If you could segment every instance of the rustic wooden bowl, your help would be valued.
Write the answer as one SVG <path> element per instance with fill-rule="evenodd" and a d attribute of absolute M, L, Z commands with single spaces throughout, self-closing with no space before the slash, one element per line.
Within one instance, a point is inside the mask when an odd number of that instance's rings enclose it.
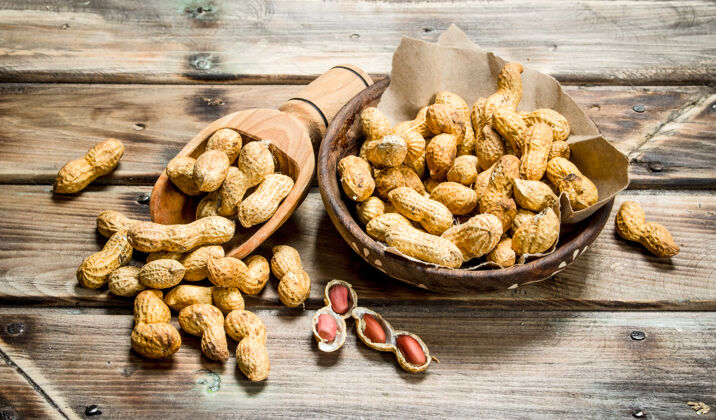
<path fill-rule="evenodd" d="M 556 251 L 549 255 L 518 266 L 503 269 L 467 270 L 440 268 L 408 261 L 404 258 L 385 251 L 385 246 L 368 236 L 354 215 L 354 205 L 342 192 L 336 170 L 338 161 L 346 155 L 358 153 L 363 137 L 360 131 L 359 114 L 364 108 L 376 105 L 389 83 L 387 77 L 361 92 L 342 108 L 329 126 L 319 151 L 317 166 L 320 191 L 327 212 L 339 233 L 357 254 L 371 265 L 390 276 L 409 284 L 425 289 L 446 293 L 476 292 L 515 288 L 522 285 L 543 280 L 563 270 L 585 251 L 597 237 L 607 222 L 614 200 L 609 202 L 587 219 L 575 225 L 563 225 Z"/>

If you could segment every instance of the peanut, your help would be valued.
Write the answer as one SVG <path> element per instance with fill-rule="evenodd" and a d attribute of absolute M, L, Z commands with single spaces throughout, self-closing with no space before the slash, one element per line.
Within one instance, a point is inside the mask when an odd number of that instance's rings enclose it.
<path fill-rule="evenodd" d="M 494 214 L 481 214 L 472 217 L 465 223 L 453 227 L 444 232 L 441 237 L 448 240 L 452 243 L 457 246 L 461 253 L 462 261 L 466 262 L 474 258 L 480 257 L 491 251 L 498 243 L 503 232 L 501 221 Z"/>
<path fill-rule="evenodd" d="M 458 95 L 454 93 L 446 91 L 442 91 L 437 94 L 434 103 L 448 105 L 458 112 L 465 123 L 465 134 L 462 140 L 458 145 L 457 152 L 458 156 L 473 154 L 475 149 L 475 135 L 470 120 L 470 109 L 467 103 Z"/>
<path fill-rule="evenodd" d="M 458 268 L 462 263 L 462 255 L 460 249 L 448 240 L 419 230 L 409 225 L 405 225 L 401 223 L 397 223 L 392 225 L 387 231 L 385 235 L 385 240 L 388 246 L 393 247 L 407 256 L 426 262 L 451 268 Z"/>
<path fill-rule="evenodd" d="M 237 218 L 244 228 L 248 228 L 264 222 L 268 220 L 274 215 L 282 201 L 287 197 L 294 185 L 293 179 L 288 176 L 280 174 L 271 174 L 266 176 L 256 190 L 239 204 L 237 208 Z"/>
<path fill-rule="evenodd" d="M 559 233 L 559 219 L 551 207 L 547 207 L 530 219 L 521 224 L 515 231 L 512 240 L 512 248 L 518 255 L 542 253 L 550 249 L 553 244 L 557 241 Z"/>
<path fill-rule="evenodd" d="M 423 183 L 425 189 L 428 194 L 432 192 L 432 191 L 442 182 L 428 177 Z"/>
<path fill-rule="evenodd" d="M 422 137 L 426 138 L 432 135 L 432 133 L 427 125 L 426 117 L 428 106 L 425 106 L 418 111 L 415 119 L 409 121 L 405 121 L 398 124 L 390 131 L 390 134 L 397 134 L 408 131 L 415 131 L 419 133 Z"/>
<path fill-rule="evenodd" d="M 296 307 L 302 303 L 309 297 L 311 286 L 311 280 L 307 273 L 304 271 L 298 251 L 291 247 L 286 245 L 280 245 L 274 247 L 272 251 L 273 255 L 271 261 L 271 270 L 275 276 L 279 279 L 278 293 L 281 301 L 284 305 L 291 308 Z"/>
<path fill-rule="evenodd" d="M 193 196 L 200 195 L 201 193 L 194 179 L 194 168 L 196 159 L 186 156 L 177 156 L 168 163 L 166 169 L 167 176 L 180 191 L 187 195 Z"/>
<path fill-rule="evenodd" d="M 478 198 L 474 190 L 459 183 L 455 182 L 443 182 L 433 189 L 430 195 L 430 199 L 434 200 L 446 206 L 453 215 L 464 215 L 468 214 L 474 210 L 477 204 Z"/>
<path fill-rule="evenodd" d="M 229 159 L 224 151 L 216 150 L 207 150 L 196 159 L 193 170 L 193 178 L 200 192 L 213 192 L 220 188 L 228 172 L 230 165 Z"/>
<path fill-rule="evenodd" d="M 169 309 L 162 299 L 162 292 L 158 290 L 145 290 L 138 294 L 134 302 L 134 314 L 135 324 L 131 336 L 131 345 L 133 350 L 142 356 L 153 359 L 166 357 L 175 353 L 181 347 L 181 337 L 175 327 L 170 324 L 171 314 Z"/>
<path fill-rule="evenodd" d="M 557 156 L 548 162 L 546 173 L 547 177 L 551 183 L 557 187 L 560 192 L 566 194 L 573 210 L 582 210 L 595 204 L 598 200 L 598 191 L 596 186 L 588 178 L 584 176 L 574 164 L 568 160 Z"/>
<path fill-rule="evenodd" d="M 407 155 L 408 149 L 407 144 L 402 135 L 388 135 L 378 140 L 373 140 L 366 144 L 365 154 L 368 161 L 376 168 L 383 168 L 399 166 L 403 163 Z"/>
<path fill-rule="evenodd" d="M 557 202 L 558 198 L 549 187 L 545 183 L 538 181 L 514 179 L 513 192 L 514 198 L 518 205 L 525 209 L 538 212 L 547 207 L 551 207 Z"/>
<path fill-rule="evenodd" d="M 180 311 L 185 307 L 196 304 L 212 304 L 212 287 L 207 287 L 191 285 L 180 285 L 175 287 L 165 295 L 164 302 L 172 309 L 176 311 Z"/>
<path fill-rule="evenodd" d="M 483 129 L 483 134 L 476 143 L 476 156 L 477 156 L 480 168 L 486 169 L 493 165 L 499 158 L 507 153 L 506 147 L 504 142 L 497 132 L 490 126 L 485 126 Z"/>
<path fill-rule="evenodd" d="M 148 263 L 156 260 L 163 259 L 168 259 L 179 260 L 182 258 L 183 254 L 179 252 L 160 251 L 154 252 L 148 254 L 144 263 Z"/>
<path fill-rule="evenodd" d="M 186 271 L 184 275 L 184 280 L 189 281 L 199 281 L 208 277 L 207 262 L 210 257 L 214 257 L 219 258 L 225 255 L 224 249 L 219 245 L 210 245 L 208 246 L 201 247 L 184 255 L 180 258 L 178 260 L 184 267 Z"/>
<path fill-rule="evenodd" d="M 472 185 L 477 178 L 478 172 L 477 173 L 478 160 L 476 156 L 466 154 L 459 156 L 456 158 L 452 167 L 447 173 L 447 180 L 451 182 L 457 182 L 466 186 Z"/>
<path fill-rule="evenodd" d="M 519 209 L 516 214 L 512 222 L 511 228 L 512 232 L 516 231 L 522 224 L 532 219 L 536 215 L 537 214 L 531 211 L 523 209 Z"/>
<path fill-rule="evenodd" d="M 570 147 L 568 143 L 563 141 L 553 141 L 552 146 L 551 144 L 548 157 L 548 161 L 556 157 L 561 157 L 569 160 L 571 153 Z"/>
<path fill-rule="evenodd" d="M 193 304 L 182 309 L 179 313 L 178 319 L 181 328 L 189 334 L 201 337 L 201 346 L 202 352 L 208 359 L 224 362 L 229 358 L 228 346 L 224 326 L 224 316 L 218 308 L 209 304 Z"/>
<path fill-rule="evenodd" d="M 360 319 L 359 325 L 357 327 L 361 328 L 364 336 L 368 338 L 371 342 L 376 343 L 386 343 L 386 336 L 385 332 L 383 328 L 380 324 L 372 315 L 368 314 L 364 314 Z"/>
<path fill-rule="evenodd" d="M 219 210 L 220 204 L 220 198 L 219 191 L 213 191 L 202 198 L 198 204 L 195 215 L 196 219 L 201 219 L 207 217 L 216 216 L 220 216 Z"/>
<path fill-rule="evenodd" d="M 330 343 L 334 341 L 336 336 L 337 330 L 337 325 L 335 321 L 331 315 L 324 313 L 319 316 L 316 325 L 316 330 L 321 338 L 325 340 Z"/>
<path fill-rule="evenodd" d="M 396 188 L 403 187 L 409 187 L 416 191 L 422 195 L 426 193 L 424 186 L 418 175 L 411 169 L 406 166 L 402 165 L 400 166 L 386 169 L 377 174 L 375 178 L 377 194 L 384 199 L 388 199 L 388 193 Z"/>
<path fill-rule="evenodd" d="M 373 219 L 366 224 L 366 233 L 373 238 L 382 242 L 385 242 L 385 236 L 388 230 L 395 224 L 403 224 L 407 226 L 412 226 L 409 220 L 400 214 L 392 212 L 394 213 L 385 213 Z"/>
<path fill-rule="evenodd" d="M 367 107 L 361 113 L 361 128 L 363 133 L 366 137 L 366 142 L 380 139 L 389 134 L 390 130 L 390 124 L 387 118 L 375 107 Z"/>
<path fill-rule="evenodd" d="M 269 270 L 268 263 L 264 257 L 256 255 L 247 258 L 245 262 L 232 257 L 226 257 L 220 258 L 210 257 L 207 262 L 207 267 L 209 280 L 215 285 L 221 287 L 237 287 L 244 293 L 253 295 L 258 293 L 264 288 L 269 276 Z"/>
<path fill-rule="evenodd" d="M 214 305 L 219 308 L 224 315 L 226 315 L 235 310 L 243 310 L 245 306 L 243 297 L 240 291 L 237 287 L 212 287 L 212 296 Z"/>
<path fill-rule="evenodd" d="M 119 140 L 110 138 L 93 146 L 83 157 L 69 162 L 62 167 L 58 173 L 53 186 L 53 193 L 62 194 L 70 194 L 79 192 L 100 176 L 106 175 L 115 169 L 124 153 L 124 146 Z"/>
<path fill-rule="evenodd" d="M 338 314 L 345 314 L 349 307 L 348 296 L 349 292 L 347 287 L 339 284 L 332 287 L 329 292 L 329 300 L 331 304 L 332 310 Z"/>
<path fill-rule="evenodd" d="M 225 243 L 232 239 L 235 229 L 235 222 L 219 216 L 211 216 L 200 219 L 188 224 L 170 225 L 165 225 L 149 222 L 141 222 L 133 226 L 128 235 L 130 244 L 137 250 L 144 252 L 168 251 L 177 252 L 185 252 L 200 246 Z"/>
<path fill-rule="evenodd" d="M 266 347 L 266 337 L 265 326 L 258 316 L 248 311 L 242 310 L 235 310 L 228 314 L 225 321 L 225 328 L 230 337 L 239 343 L 236 350 L 236 354 L 237 364 L 242 373 L 251 381 L 260 381 L 266 379 L 270 372 L 270 366 L 268 354 Z"/>
<path fill-rule="evenodd" d="M 498 201 L 490 202 L 483 212 L 485 214 L 491 214 L 495 216 L 500 220 L 502 227 L 502 233 L 506 232 L 511 226 L 514 218 L 517 212 L 517 207 L 515 201 L 510 198 L 500 198 Z"/>
<path fill-rule="evenodd" d="M 398 348 L 406 360 L 410 363 L 417 366 L 423 366 L 426 362 L 426 357 L 422 348 L 416 339 L 406 334 L 397 336 L 396 343 Z"/>
<path fill-rule="evenodd" d="M 528 125 L 534 125 L 538 123 L 544 123 L 550 126 L 555 141 L 563 141 L 567 139 L 570 133 L 570 127 L 566 118 L 561 114 L 551 109 L 541 108 L 528 113 L 523 114 L 523 118 Z"/>
<path fill-rule="evenodd" d="M 433 137 L 426 147 L 426 163 L 431 178 L 438 180 L 443 180 L 449 170 L 453 165 L 456 157 L 457 151 L 458 138 L 455 134 L 439 134 Z"/>
<path fill-rule="evenodd" d="M 77 270 L 76 275 L 79 284 L 85 287 L 95 289 L 99 288 L 106 284 L 108 278 L 113 271 L 129 262 L 131 258 L 133 251 L 127 238 L 127 231 L 121 230 L 111 236 L 104 246 L 102 250 L 85 258 Z"/>
<path fill-rule="evenodd" d="M 459 111 L 456 110 L 451 106 L 443 104 L 433 104 L 428 107 L 426 114 L 426 123 L 431 133 L 435 135 L 445 133 L 457 136 L 457 142 L 461 141 L 465 133 L 465 120 Z"/>
<path fill-rule="evenodd" d="M 679 246 L 675 243 L 671 234 L 663 225 L 653 222 L 646 222 L 646 217 L 644 211 L 638 203 L 631 201 L 625 201 L 621 206 L 615 218 L 616 230 L 619 235 L 626 240 L 639 242 L 651 253 L 659 257 L 671 257 L 677 254 L 680 250 Z"/>
<path fill-rule="evenodd" d="M 207 141 L 206 148 L 207 151 L 212 150 L 216 150 L 223 151 L 228 157 L 230 164 L 234 162 L 238 156 L 242 147 L 242 138 L 238 132 L 229 128 L 224 128 L 218 130 L 211 135 Z"/>
<path fill-rule="evenodd" d="M 486 259 L 488 261 L 496 263 L 505 268 L 513 266 L 516 260 L 516 254 L 512 247 L 512 238 L 506 237 L 500 240 L 494 249 L 487 254 Z"/>
<path fill-rule="evenodd" d="M 493 205 L 503 199 L 508 199 L 512 197 L 514 179 L 519 178 L 519 170 L 520 160 L 516 157 L 512 155 L 505 155 L 498 160 L 490 175 L 490 178 L 484 191 L 480 199 L 480 212 L 483 213 L 489 208 L 495 206 Z"/>
<path fill-rule="evenodd" d="M 163 289 L 172 287 L 180 283 L 184 276 L 185 272 L 185 268 L 178 261 L 169 259 L 161 259 L 150 262 L 142 267 L 139 274 L 139 282 L 146 287 L 156 289 Z"/>
<path fill-rule="evenodd" d="M 498 75 L 497 87 L 497 91 L 487 98 L 485 105 L 487 123 L 490 124 L 497 108 L 508 107 L 515 111 L 522 97 L 522 87 L 521 74 L 523 70 L 522 64 L 511 62 L 505 64 Z"/>
<path fill-rule="evenodd" d="M 553 140 L 551 128 L 546 124 L 542 123 L 537 123 L 529 128 L 525 135 L 521 159 L 520 171 L 520 175 L 523 179 L 539 181 L 542 178 L 546 170 L 550 148 Z"/>
<path fill-rule="evenodd" d="M 124 266 L 113 271 L 108 278 L 108 287 L 111 293 L 118 296 L 129 297 L 135 296 L 146 288 L 139 283 L 139 276 L 140 268 L 132 266 Z"/>
<path fill-rule="evenodd" d="M 506 139 L 516 156 L 521 156 L 528 127 L 521 115 L 509 107 L 500 107 L 494 110 L 493 119 L 493 127 L 502 137 Z"/>
<path fill-rule="evenodd" d="M 356 156 L 349 155 L 340 160 L 337 167 L 342 187 L 345 193 L 351 200 L 360 202 L 366 200 L 372 195 L 375 188 L 375 182 L 372 176 L 372 170 L 370 164 L 366 161 Z"/>
<path fill-rule="evenodd" d="M 470 121 L 469 118 L 466 121 L 466 126 L 465 133 L 461 141 L 459 143 L 458 142 L 456 156 L 470 155 L 474 155 L 476 146 L 476 136 Z"/>
<path fill-rule="evenodd" d="M 415 169 L 422 166 L 424 172 L 424 161 L 426 142 L 424 138 L 416 131 L 408 131 L 400 133 L 407 146 L 407 151 L 404 164 L 417 172 L 419 176 L 423 176 Z"/>
<path fill-rule="evenodd" d="M 357 204 L 356 209 L 356 213 L 361 223 L 366 224 L 371 220 L 383 214 L 385 210 L 385 204 L 379 197 L 372 196 L 366 200 Z"/>
<path fill-rule="evenodd" d="M 478 174 L 474 184 L 473 188 L 477 194 L 480 199 L 483 195 L 489 184 L 491 177 L 493 171 L 497 163 L 496 161 L 491 167 L 483 171 Z"/>
<path fill-rule="evenodd" d="M 430 233 L 438 235 L 448 229 L 452 224 L 452 214 L 448 208 L 443 204 L 425 197 L 411 188 L 403 187 L 392 190 L 389 194 L 389 199 L 398 212 L 409 219 L 418 222 Z"/>
<path fill-rule="evenodd" d="M 97 229 L 100 234 L 108 238 L 118 231 L 123 230 L 127 231 L 134 225 L 139 222 L 139 221 L 128 218 L 118 211 L 110 210 L 104 210 L 96 217 Z"/>
<path fill-rule="evenodd" d="M 225 180 L 219 191 L 221 198 L 219 210 L 219 214 L 225 216 L 231 216 L 236 214 L 237 207 L 243 199 L 245 194 L 248 189 L 257 185 L 268 175 L 274 173 L 275 169 L 275 165 L 274 158 L 267 143 L 263 141 L 254 141 L 247 144 L 241 151 L 238 158 L 237 168 L 230 168 Z"/>

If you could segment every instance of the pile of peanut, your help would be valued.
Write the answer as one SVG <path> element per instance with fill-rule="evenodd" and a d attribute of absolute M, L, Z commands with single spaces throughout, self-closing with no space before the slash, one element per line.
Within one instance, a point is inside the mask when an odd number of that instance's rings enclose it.
<path fill-rule="evenodd" d="M 212 134 L 207 141 L 205 151 L 197 159 L 187 156 L 180 156 L 173 159 L 167 164 L 166 173 L 173 184 L 186 195 L 195 196 L 206 194 L 199 203 L 196 213 L 196 219 L 211 216 L 220 216 L 236 218 L 244 228 L 248 228 L 264 222 L 271 218 L 293 187 L 294 181 L 288 176 L 276 173 L 274 157 L 265 141 L 252 141 L 242 146 L 242 138 L 238 132 L 229 128 L 223 128 Z M 254 191 L 245 198 L 246 192 L 255 187 Z"/>
<path fill-rule="evenodd" d="M 342 187 L 347 197 L 357 203 L 356 214 L 369 235 L 413 259 L 456 269 L 469 261 L 481 257 L 502 267 L 512 266 L 520 255 L 540 254 L 549 251 L 558 240 L 560 220 L 554 210 L 559 194 L 566 194 L 573 210 L 583 210 L 598 202 L 598 188 L 569 160 L 570 148 L 566 141 L 570 133 L 569 123 L 564 116 L 551 109 L 539 109 L 529 112 L 516 111 L 522 96 L 521 64 L 507 63 L 499 74 L 496 92 L 487 98 L 479 98 L 471 109 L 464 100 L 454 93 L 445 91 L 437 93 L 434 103 L 419 110 L 414 120 L 401 122 L 391 129 L 388 119 L 376 108 L 365 108 L 361 114 L 361 126 L 365 139 L 358 156 L 349 155 L 340 160 L 337 168 Z"/>

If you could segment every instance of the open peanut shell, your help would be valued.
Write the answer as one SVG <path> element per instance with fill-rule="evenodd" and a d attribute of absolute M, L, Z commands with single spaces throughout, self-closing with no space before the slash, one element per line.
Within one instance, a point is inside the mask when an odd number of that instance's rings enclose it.
<path fill-rule="evenodd" d="M 431 361 L 429 350 L 421 338 L 416 335 L 409 332 L 395 330 L 390 323 L 385 320 L 381 315 L 367 308 L 360 307 L 356 307 L 351 314 L 355 320 L 356 331 L 361 341 L 369 347 L 375 350 L 394 353 L 399 364 L 405 371 L 413 373 L 421 372 L 427 369 Z M 403 352 L 398 345 L 398 338 L 402 336 L 408 336 L 415 340 L 424 354 L 425 363 L 418 365 L 409 362 Z M 377 342 L 370 338 L 366 333 L 366 329 L 367 323 L 365 319 L 366 314 L 374 319 L 382 329 L 385 337 L 385 342 Z"/>
<path fill-rule="evenodd" d="M 317 341 L 319 350 L 325 352 L 333 352 L 341 348 L 345 342 L 347 328 L 345 319 L 333 311 L 329 305 L 318 310 L 314 315 L 312 319 L 312 329 L 314 337 Z M 336 328 L 335 337 L 331 340 L 322 337 L 318 330 L 319 318 L 324 315 L 330 317 L 335 323 Z"/>
<path fill-rule="evenodd" d="M 334 312 L 344 319 L 346 319 L 351 316 L 352 311 L 357 307 L 358 298 L 351 284 L 341 280 L 336 280 L 334 279 L 327 283 L 324 292 L 324 300 L 325 304 L 332 308 Z M 344 303 L 345 309 L 341 313 L 340 303 L 332 301 L 332 291 L 337 292 L 333 289 L 342 287 L 348 290 L 344 297 L 346 301 Z M 337 294 L 335 292 L 333 296 L 335 298 Z"/>
<path fill-rule="evenodd" d="M 340 280 L 331 280 L 326 286 L 324 292 L 324 301 L 326 306 L 318 310 L 314 315 L 312 319 L 312 329 L 314 337 L 317 341 L 319 350 L 326 352 L 332 352 L 341 348 L 345 342 L 347 328 L 345 320 L 350 317 L 357 304 L 357 296 L 350 283 Z M 335 324 L 336 330 L 334 339 L 330 340 L 322 336 L 319 331 L 319 321 L 322 315 L 328 316 L 332 318 Z"/>

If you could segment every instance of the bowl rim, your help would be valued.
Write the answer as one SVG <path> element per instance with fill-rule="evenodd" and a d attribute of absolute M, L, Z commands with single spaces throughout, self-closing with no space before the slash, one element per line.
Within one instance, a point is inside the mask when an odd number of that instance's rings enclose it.
<path fill-rule="evenodd" d="M 320 147 L 316 166 L 319 189 L 326 210 L 332 222 L 345 241 L 363 260 L 392 278 L 426 289 L 431 289 L 418 279 L 401 278 L 399 273 L 388 272 L 384 267 L 387 263 L 374 261 L 386 261 L 393 265 L 398 264 L 413 276 L 422 275 L 431 278 L 448 278 L 466 280 L 470 282 L 490 280 L 494 283 L 504 284 L 505 288 L 511 289 L 521 285 L 543 280 L 561 271 L 582 254 L 597 237 L 606 224 L 615 200 L 610 200 L 594 213 L 576 226 L 585 226 L 566 241 L 558 244 L 554 253 L 529 261 L 524 264 L 500 269 L 479 269 L 475 270 L 453 269 L 414 262 L 403 257 L 386 251 L 386 246 L 370 237 L 361 227 L 349 209 L 338 181 L 336 170 L 337 162 L 330 162 L 330 150 L 336 147 L 334 143 L 345 130 L 353 125 L 362 101 L 367 96 L 374 95 L 378 101 L 390 82 L 390 77 L 386 78 L 365 89 L 353 98 L 338 112 L 328 128 Z M 537 280 L 533 272 L 548 270 L 549 274 Z M 373 261 L 367 257 L 370 255 L 381 257 Z M 523 282 L 516 281 L 521 277 L 530 280 Z M 339 193 L 331 194 L 331 187 Z M 477 290 L 496 290 L 494 289 L 475 289 Z M 432 289 L 440 291 L 440 287 Z"/>

